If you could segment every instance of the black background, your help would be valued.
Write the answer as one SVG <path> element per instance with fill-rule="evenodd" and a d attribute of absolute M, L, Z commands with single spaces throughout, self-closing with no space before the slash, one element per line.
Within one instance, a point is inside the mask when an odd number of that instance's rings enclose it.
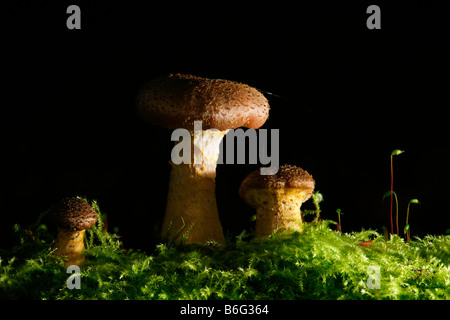
<path fill-rule="evenodd" d="M 411 207 L 410 220 L 412 235 L 443 234 L 449 227 L 447 114 L 449 86 L 448 8 L 429 1 L 410 1 L 393 4 L 378 1 L 346 3 L 326 2 L 235 2 L 201 3 L 181 2 L 134 4 L 127 2 L 39 2 L 17 2 L 2 8 L 2 144 L 1 241 L 6 247 L 12 244 L 14 223 L 32 224 L 38 215 L 65 196 L 79 195 L 98 200 L 101 210 L 107 214 L 109 228 L 118 227 L 125 247 L 151 250 L 157 242 L 167 194 L 171 148 L 170 131 L 144 123 L 134 112 L 134 101 L 140 87 L 152 77 L 165 73 L 183 73 L 242 82 L 275 95 L 266 94 L 271 106 L 270 117 L 263 127 L 280 129 L 280 163 L 296 164 L 311 173 L 324 197 L 322 218 L 336 220 L 336 208 L 343 210 L 342 227 L 344 232 L 389 227 L 389 201 L 381 202 L 382 195 L 390 188 L 390 152 L 396 148 L 407 151 L 394 158 L 394 189 L 399 197 L 401 230 L 403 226 L 409 199 L 418 198 L 422 204 Z M 238 197 L 238 188 L 245 176 L 260 165 L 223 165 L 217 167 L 216 190 L 220 216 L 225 233 L 235 235 L 254 226 L 249 217 L 255 212 Z M 81 30 L 68 30 L 66 9 L 72 3 L 81 7 Z M 366 9 L 372 3 L 381 7 L 381 30 L 368 30 Z"/>

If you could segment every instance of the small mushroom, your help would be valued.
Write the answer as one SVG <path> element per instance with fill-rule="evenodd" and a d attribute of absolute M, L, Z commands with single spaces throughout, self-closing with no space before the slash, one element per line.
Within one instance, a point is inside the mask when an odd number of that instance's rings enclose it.
<path fill-rule="evenodd" d="M 137 111 L 141 118 L 150 123 L 171 129 L 183 128 L 189 130 L 194 139 L 191 139 L 191 163 L 175 164 L 170 160 L 171 169 L 167 205 L 162 227 L 162 236 L 170 241 L 177 240 L 183 237 L 186 244 L 195 243 L 202 243 L 213 240 L 219 243 L 224 243 L 224 236 L 219 218 L 215 195 L 215 186 L 216 166 L 219 154 L 219 147 L 224 135 L 231 129 L 239 127 L 245 127 L 256 129 L 263 125 L 268 117 L 269 107 L 267 99 L 257 90 L 247 85 L 225 80 L 217 80 L 202 78 L 190 75 L 172 74 L 153 79 L 143 87 L 137 98 Z M 201 121 L 202 129 L 201 133 L 202 139 L 196 139 L 194 121 Z M 194 153 L 202 155 L 200 164 L 194 158 Z"/>
<path fill-rule="evenodd" d="M 55 249 L 54 254 L 60 256 L 64 256 L 68 258 L 65 261 L 65 266 L 76 265 L 81 265 L 85 260 L 84 254 L 82 252 L 84 249 L 84 238 L 85 230 L 89 228 L 97 222 L 97 212 L 85 201 L 75 197 L 63 198 L 51 211 L 50 216 L 56 225 L 57 227 L 57 238 L 53 248 Z"/>
<path fill-rule="evenodd" d="M 242 199 L 249 205 L 257 210 L 255 232 L 255 237 L 262 237 L 271 235 L 275 232 L 279 232 L 291 229 L 302 231 L 302 220 L 300 208 L 303 202 L 309 199 L 315 187 L 315 182 L 310 174 L 301 168 L 291 165 L 284 165 L 279 168 L 277 173 L 273 175 L 261 175 L 259 169 L 249 174 L 243 181 L 240 187 L 239 194 Z"/>

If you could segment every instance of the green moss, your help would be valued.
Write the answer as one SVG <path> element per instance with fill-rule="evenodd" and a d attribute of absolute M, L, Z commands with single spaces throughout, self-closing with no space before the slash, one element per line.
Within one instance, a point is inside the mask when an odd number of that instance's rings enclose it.
<path fill-rule="evenodd" d="M 214 244 L 188 246 L 159 244 L 151 254 L 131 250 L 124 252 L 117 236 L 104 232 L 102 216 L 95 201 L 92 206 L 101 214 L 98 223 L 86 232 L 86 252 L 87 262 L 81 266 L 81 289 L 68 289 L 66 283 L 68 276 L 62 260 L 51 255 L 54 238 L 43 224 L 35 227 L 33 233 L 16 226 L 19 243 L 14 249 L 0 253 L 0 298 L 5 299 L 215 299 L 450 299 L 450 236 L 429 236 L 406 243 L 397 235 L 387 242 L 382 235 L 370 230 L 344 234 L 335 231 L 329 226 L 335 222 L 325 221 L 306 224 L 304 232 L 286 232 L 262 239 L 252 239 L 251 235 L 243 233 L 234 239 L 228 239 L 227 244 L 221 247 Z M 370 266 L 380 267 L 380 289 L 371 289 L 367 287 Z M 371 246 L 358 246 L 359 242 L 372 240 Z"/>

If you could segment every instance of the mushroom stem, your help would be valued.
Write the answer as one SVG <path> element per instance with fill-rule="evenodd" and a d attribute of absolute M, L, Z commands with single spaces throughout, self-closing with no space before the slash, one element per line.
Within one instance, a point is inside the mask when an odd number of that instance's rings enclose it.
<path fill-rule="evenodd" d="M 220 143 L 228 130 L 221 131 L 211 129 L 199 131 L 191 131 L 191 151 L 191 163 L 177 165 L 170 161 L 171 169 L 167 205 L 162 228 L 162 236 L 170 241 L 183 240 L 185 244 L 200 243 L 213 240 L 221 244 L 225 242 L 217 208 L 215 193 L 215 185 L 216 167 L 220 149 Z"/>
<path fill-rule="evenodd" d="M 268 236 L 276 232 L 286 231 L 288 229 L 302 231 L 302 220 L 300 208 L 301 206 L 303 197 L 302 192 L 295 189 L 288 188 L 284 189 L 277 189 L 269 191 L 265 191 L 260 197 L 264 198 L 262 201 L 263 205 L 258 206 L 257 211 L 257 215 L 255 229 L 255 237 L 263 237 Z"/>
<path fill-rule="evenodd" d="M 80 265 L 84 263 L 85 259 L 84 255 L 81 253 L 84 249 L 84 238 L 85 230 L 81 230 L 75 231 L 64 229 L 57 227 L 57 238 L 54 247 L 54 254 L 60 256 L 64 256 L 68 257 L 64 264 L 66 267 L 72 265 Z"/>

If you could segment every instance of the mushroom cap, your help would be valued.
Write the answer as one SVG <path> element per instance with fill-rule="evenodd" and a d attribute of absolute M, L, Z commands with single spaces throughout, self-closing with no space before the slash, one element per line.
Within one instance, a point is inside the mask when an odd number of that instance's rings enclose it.
<path fill-rule="evenodd" d="M 247 196 L 251 190 L 255 191 L 262 190 L 271 192 L 272 191 L 276 192 L 277 190 L 284 189 L 294 192 L 302 196 L 301 202 L 304 202 L 310 198 L 314 190 L 315 182 L 311 175 L 306 171 L 299 167 L 292 165 L 282 165 L 276 174 L 272 175 L 260 175 L 260 169 L 258 169 L 249 174 L 243 181 L 240 187 L 239 192 L 240 197 L 250 205 L 253 207 L 256 205 L 253 200 L 254 196 Z"/>
<path fill-rule="evenodd" d="M 95 210 L 85 201 L 81 199 L 74 197 L 64 198 L 54 207 L 50 213 L 51 217 L 55 223 L 59 228 L 71 230 L 75 231 L 87 229 L 97 222 L 97 214 Z"/>
<path fill-rule="evenodd" d="M 245 127 L 256 129 L 262 126 L 267 119 L 270 107 L 266 98 L 256 89 L 244 84 L 226 80 L 219 80 L 203 78 L 190 75 L 172 74 L 156 78 L 145 84 L 138 95 L 136 103 L 138 113 L 141 118 L 150 123 L 171 129 L 182 128 L 193 130 L 195 121 L 202 121 L 202 130 L 214 128 L 219 130 L 234 129 L 240 127 Z"/>

